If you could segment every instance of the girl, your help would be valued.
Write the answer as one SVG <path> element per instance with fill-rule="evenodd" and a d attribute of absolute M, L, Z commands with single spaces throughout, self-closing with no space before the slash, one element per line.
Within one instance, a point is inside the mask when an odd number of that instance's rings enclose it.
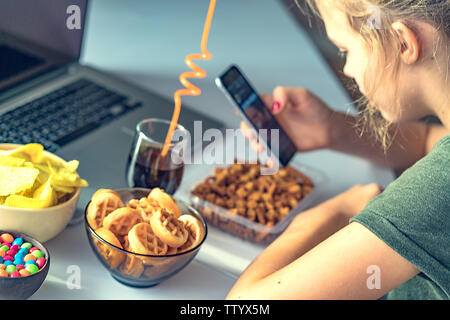
<path fill-rule="evenodd" d="M 240 277 L 228 295 L 227 299 L 378 299 L 384 297 L 391 299 L 450 299 L 450 105 L 449 92 L 450 0 L 312 0 L 307 2 L 323 19 L 328 36 L 347 58 L 344 73 L 355 81 L 368 101 L 368 121 L 377 126 L 378 135 L 359 134 L 354 127 L 361 119 L 333 111 L 311 93 L 304 89 L 277 87 L 271 96 L 262 97 L 301 151 L 329 148 L 364 157 L 404 173 L 382 193 L 377 185 L 357 186 L 319 206 L 297 216 L 283 234 L 264 250 Z M 417 121 L 428 115 L 438 116 L 443 125 L 430 125 Z M 390 133 L 391 139 L 382 139 L 386 148 L 375 147 L 376 137 L 388 137 Z M 377 113 L 382 116 L 389 127 L 377 120 Z"/>

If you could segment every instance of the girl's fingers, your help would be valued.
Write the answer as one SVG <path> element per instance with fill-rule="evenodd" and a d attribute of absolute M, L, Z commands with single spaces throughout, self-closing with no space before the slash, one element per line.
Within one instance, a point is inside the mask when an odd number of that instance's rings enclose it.
<path fill-rule="evenodd" d="M 281 113 L 285 107 L 289 104 L 296 106 L 301 104 L 304 98 L 308 91 L 303 88 L 299 88 L 287 87 L 277 86 L 273 92 L 273 97 L 274 101 L 273 108 L 272 112 L 276 114 Z"/>
<path fill-rule="evenodd" d="M 241 121 L 240 126 L 240 128 L 245 138 L 249 140 L 250 141 L 252 141 L 256 139 L 255 135 L 254 135 L 253 131 L 248 125 L 245 121 Z"/>
<path fill-rule="evenodd" d="M 244 121 L 240 122 L 240 127 L 241 131 L 246 139 L 250 141 L 250 145 L 253 150 L 258 154 L 261 154 L 264 150 L 263 145 L 259 143 L 258 144 L 257 138 L 256 138 L 254 129 L 248 126 L 248 124 Z"/>
<path fill-rule="evenodd" d="M 251 140 L 251 146 L 254 151 L 258 154 L 261 154 L 264 150 L 264 149 L 263 145 L 257 142 L 257 140 L 253 140 L 252 142 Z"/>
<path fill-rule="evenodd" d="M 289 97 L 288 92 L 288 88 L 279 86 L 276 86 L 273 92 L 273 95 L 274 103 L 272 107 L 272 112 L 275 114 L 280 113 L 287 104 L 288 102 Z"/>

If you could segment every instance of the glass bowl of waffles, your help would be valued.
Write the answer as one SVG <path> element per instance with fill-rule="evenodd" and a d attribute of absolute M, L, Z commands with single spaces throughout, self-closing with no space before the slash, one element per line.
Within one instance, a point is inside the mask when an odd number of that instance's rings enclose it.
<path fill-rule="evenodd" d="M 111 189 L 99 189 L 93 195 L 85 210 L 85 225 L 89 242 L 96 256 L 116 280 L 130 286 L 139 287 L 148 287 L 156 285 L 176 274 L 189 264 L 196 255 L 207 236 L 207 226 L 201 215 L 185 202 L 175 199 L 159 188 L 150 189 L 138 188 Z"/>

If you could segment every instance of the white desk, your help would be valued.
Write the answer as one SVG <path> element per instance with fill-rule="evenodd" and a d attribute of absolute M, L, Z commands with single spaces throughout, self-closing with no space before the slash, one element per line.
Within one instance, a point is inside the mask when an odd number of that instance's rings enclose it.
<path fill-rule="evenodd" d="M 224 96 L 215 87 L 213 80 L 231 63 L 239 64 L 260 92 L 271 92 L 276 85 L 304 86 L 318 94 L 330 105 L 337 110 L 347 110 L 350 104 L 346 95 L 303 34 L 276 0 L 218 0 L 208 47 L 213 56 L 213 60 L 199 63 L 208 73 L 208 78 L 194 81 L 204 92 L 200 97 L 184 97 L 182 101 L 193 108 L 223 121 L 228 128 L 237 128 L 239 124 Z M 209 1 L 205 0 L 188 1 L 180 0 L 166 1 L 130 0 L 92 0 L 91 5 L 83 62 L 120 75 L 137 84 L 157 92 L 171 99 L 173 92 L 181 87 L 178 81 L 179 74 L 188 70 L 183 60 L 187 54 L 199 52 L 202 29 Z M 53 256 L 49 276 L 43 286 L 32 298 L 37 299 L 223 299 L 231 287 L 236 276 L 264 249 L 209 227 L 208 238 L 195 260 L 176 276 L 153 288 L 145 289 L 128 288 L 114 280 L 105 271 L 90 249 L 83 224 L 68 227 L 60 236 L 47 244 Z M 323 192 L 317 202 L 325 200 L 359 183 L 363 184 L 373 182 L 386 186 L 394 177 L 390 171 L 372 165 L 366 161 L 338 153 L 325 150 L 298 155 L 296 160 L 321 169 L 329 179 L 321 188 Z M 69 276 L 66 268 L 71 265 L 79 265 L 81 272 L 81 289 L 67 290 L 66 282 Z M 186 169 L 182 189 L 187 190 L 205 168 L 197 165 Z M 180 197 L 184 198 L 186 192 L 180 191 Z"/>

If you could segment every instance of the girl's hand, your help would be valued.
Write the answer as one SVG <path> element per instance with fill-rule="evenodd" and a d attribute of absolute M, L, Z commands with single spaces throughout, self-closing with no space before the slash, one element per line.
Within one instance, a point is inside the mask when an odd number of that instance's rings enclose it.
<path fill-rule="evenodd" d="M 373 199 L 377 196 L 383 192 L 382 188 L 376 183 L 365 185 L 357 185 L 353 187 L 348 190 L 323 204 L 327 206 L 331 206 L 332 210 L 342 215 L 347 221 L 351 218 L 359 214 L 369 203 Z"/>
<path fill-rule="evenodd" d="M 311 92 L 303 88 L 276 87 L 271 95 L 262 95 L 261 98 L 272 112 L 282 127 L 296 145 L 298 151 L 310 151 L 318 149 L 330 147 L 331 141 L 331 117 L 333 112 L 327 105 Z M 255 138 L 252 134 L 248 133 L 248 128 L 245 124 L 241 124 L 241 129 L 249 140 L 254 142 Z M 259 148 L 255 143 L 252 144 L 255 150 Z"/>

